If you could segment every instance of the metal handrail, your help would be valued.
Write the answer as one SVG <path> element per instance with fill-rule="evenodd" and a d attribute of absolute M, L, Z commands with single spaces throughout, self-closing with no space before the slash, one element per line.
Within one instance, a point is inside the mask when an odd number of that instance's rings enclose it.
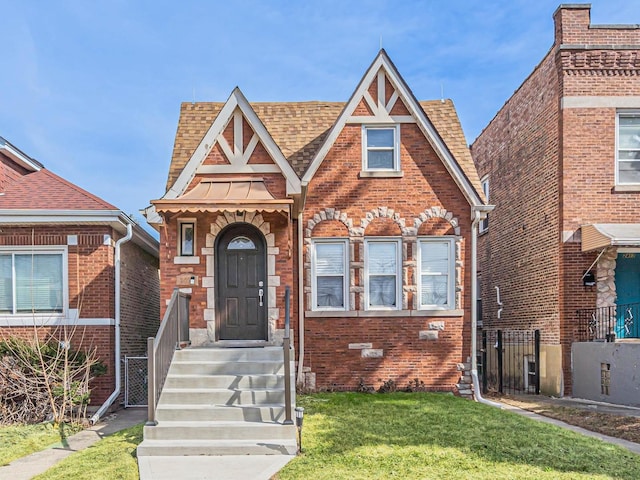
<path fill-rule="evenodd" d="M 285 387 L 285 419 L 283 423 L 286 425 L 293 425 L 292 414 L 291 383 L 291 368 L 290 364 L 291 360 L 290 337 L 290 286 L 285 286 L 285 326 L 283 342 L 284 357 Z"/>
<path fill-rule="evenodd" d="M 157 333 L 155 337 L 149 337 L 147 341 L 148 371 L 148 425 L 156 425 L 156 406 L 170 367 L 174 352 L 182 346 L 189 343 L 189 303 L 191 296 L 175 288 L 170 301 Z"/>
<path fill-rule="evenodd" d="M 640 338 L 640 303 L 633 303 L 586 309 L 581 309 L 576 311 L 577 319 L 575 337 L 578 341 L 606 341 L 611 342 L 616 340 L 616 338 Z"/>

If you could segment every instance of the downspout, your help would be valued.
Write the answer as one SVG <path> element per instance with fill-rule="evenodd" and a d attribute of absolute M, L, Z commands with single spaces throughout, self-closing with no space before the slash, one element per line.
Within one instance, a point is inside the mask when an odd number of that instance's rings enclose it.
<path fill-rule="evenodd" d="M 104 413 L 119 396 L 121 388 L 121 368 L 120 355 L 121 351 L 120 324 L 121 317 L 120 313 L 121 293 L 120 283 L 121 273 L 121 258 L 120 251 L 121 245 L 129 241 L 133 235 L 131 223 L 127 223 L 127 231 L 126 235 L 117 241 L 115 245 L 115 325 L 115 358 L 114 362 L 115 374 L 115 386 L 114 390 L 107 400 L 102 405 L 90 419 L 92 425 L 96 424 Z"/>
<path fill-rule="evenodd" d="M 306 199 L 308 182 L 302 182 L 301 187 L 301 195 L 297 218 L 298 236 L 297 234 L 298 246 L 297 251 L 298 259 L 298 313 L 299 345 L 297 375 L 296 383 L 300 384 L 304 383 L 303 367 L 304 351 L 305 346 L 304 337 L 304 329 L 305 325 L 304 316 L 304 259 L 303 224 L 303 214 L 306 203 Z"/>
<path fill-rule="evenodd" d="M 478 226 L 481 219 L 481 211 L 472 207 L 473 220 L 472 220 L 471 243 L 471 276 L 472 280 L 471 285 L 471 319 L 472 323 L 471 328 L 471 373 L 473 385 L 474 398 L 477 402 L 500 408 L 502 408 L 502 404 L 482 398 L 478 377 L 477 366 L 477 299 L 478 295 L 477 288 L 477 242 Z"/>

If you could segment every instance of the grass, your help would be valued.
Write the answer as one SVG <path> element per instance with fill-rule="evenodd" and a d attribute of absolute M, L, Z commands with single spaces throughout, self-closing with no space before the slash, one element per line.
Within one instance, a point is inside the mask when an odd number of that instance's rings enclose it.
<path fill-rule="evenodd" d="M 281 480 L 311 478 L 315 480 L 344 478 L 355 479 L 381 479 L 396 478 L 435 479 L 455 478 L 464 479 L 637 479 L 640 468 L 640 457 L 625 450 L 554 426 L 532 421 L 515 414 L 443 394 L 414 393 L 374 394 L 341 393 L 298 396 L 298 403 L 305 407 L 303 438 L 304 453 L 286 466 L 276 477 Z"/>
<path fill-rule="evenodd" d="M 6 465 L 14 460 L 44 449 L 56 443 L 63 442 L 66 437 L 80 430 L 81 426 L 62 424 L 57 426 L 51 423 L 40 423 L 42 424 L 28 425 L 6 426 L 0 427 L 0 465 Z"/>
<path fill-rule="evenodd" d="M 66 458 L 44 473 L 35 477 L 34 480 L 66 480 L 70 479 L 99 480 L 107 479 L 114 480 L 138 480 L 139 476 L 136 455 L 136 447 L 142 440 L 143 425 L 141 424 L 106 437 L 92 446 Z"/>

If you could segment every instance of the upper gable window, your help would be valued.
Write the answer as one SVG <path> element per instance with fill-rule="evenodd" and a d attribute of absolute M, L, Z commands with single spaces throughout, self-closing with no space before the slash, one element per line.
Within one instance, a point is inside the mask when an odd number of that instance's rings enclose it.
<path fill-rule="evenodd" d="M 640 184 L 640 112 L 618 113 L 617 132 L 617 184 Z"/>
<path fill-rule="evenodd" d="M 378 126 L 363 126 L 363 171 L 400 171 L 399 152 L 399 125 L 382 127 Z"/>

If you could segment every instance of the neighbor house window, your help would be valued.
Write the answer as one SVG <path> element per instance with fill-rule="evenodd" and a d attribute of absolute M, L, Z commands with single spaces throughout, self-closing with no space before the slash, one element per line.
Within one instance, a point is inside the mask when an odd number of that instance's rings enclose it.
<path fill-rule="evenodd" d="M 419 240 L 418 258 L 419 274 L 419 308 L 424 309 L 454 309 L 454 239 L 428 238 Z"/>
<path fill-rule="evenodd" d="M 32 252 L 0 252 L 0 314 L 56 313 L 62 313 L 65 302 L 64 294 L 65 290 L 64 257 L 63 252 L 42 251 Z"/>
<path fill-rule="evenodd" d="M 367 309 L 399 309 L 400 305 L 401 275 L 401 240 L 374 239 L 365 241 L 365 296 Z"/>
<path fill-rule="evenodd" d="M 180 241 L 179 246 L 179 256 L 195 256 L 195 222 L 191 221 L 181 221 L 179 224 Z"/>
<path fill-rule="evenodd" d="M 399 171 L 399 150 L 398 146 L 399 140 L 399 126 L 387 127 L 377 127 L 363 126 L 363 169 L 366 171 Z"/>
<path fill-rule="evenodd" d="M 481 186 L 486 200 L 488 204 L 489 201 L 489 179 L 486 175 L 481 181 Z M 482 233 L 487 231 L 489 226 L 489 219 L 488 215 L 480 222 L 479 227 L 479 232 Z"/>
<path fill-rule="evenodd" d="M 312 310 L 345 310 L 348 300 L 347 284 L 348 286 L 347 240 L 328 239 L 313 241 L 312 248 L 313 305 Z"/>
<path fill-rule="evenodd" d="M 640 112 L 635 112 L 631 113 L 618 113 L 617 142 L 617 184 L 640 184 Z"/>

